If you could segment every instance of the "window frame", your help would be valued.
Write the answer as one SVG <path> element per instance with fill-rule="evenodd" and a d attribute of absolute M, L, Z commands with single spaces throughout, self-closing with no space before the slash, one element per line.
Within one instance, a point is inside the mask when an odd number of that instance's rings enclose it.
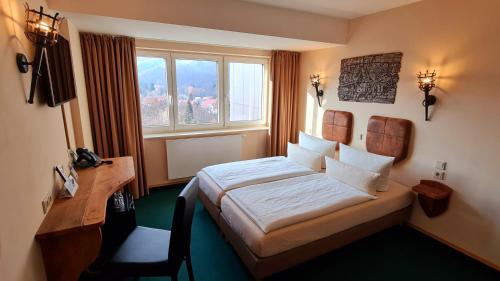
<path fill-rule="evenodd" d="M 171 132 L 175 130 L 174 115 L 173 106 L 173 102 L 172 95 L 173 97 L 172 78 L 172 61 L 170 53 L 161 51 L 151 50 L 137 49 L 136 52 L 136 61 L 138 57 L 142 57 L 163 58 L 166 64 L 165 75 L 166 75 L 167 87 L 168 110 L 169 114 L 169 126 L 145 126 L 141 123 L 143 134 L 153 134 L 167 132 Z M 142 118 L 142 111 L 141 113 L 141 120 Z"/>
<path fill-rule="evenodd" d="M 136 57 L 151 57 L 162 58 L 166 60 L 166 70 L 169 107 L 169 126 L 145 126 L 141 124 L 143 131 L 143 135 L 150 135 L 168 133 L 184 133 L 215 130 L 220 129 L 264 128 L 269 125 L 268 115 L 271 107 L 270 92 L 270 75 L 269 77 L 270 58 L 263 56 L 255 56 L 219 53 L 181 51 L 176 50 L 153 49 L 136 47 Z M 178 124 L 177 82 L 176 82 L 176 59 L 199 60 L 207 60 L 217 62 L 218 79 L 218 87 L 219 123 L 194 124 Z M 263 73 L 262 119 L 253 121 L 230 121 L 229 70 L 229 63 L 233 62 L 240 63 L 256 63 L 263 64 Z"/>
<path fill-rule="evenodd" d="M 174 118 L 174 131 L 185 131 L 222 128 L 224 127 L 224 95 L 223 91 L 224 83 L 223 56 L 217 55 L 205 54 L 183 53 L 172 52 L 170 55 L 172 60 L 171 72 L 173 83 L 172 85 L 173 89 L 173 109 L 175 117 Z M 217 96 L 218 100 L 218 123 L 187 124 L 180 124 L 178 119 L 178 109 L 176 71 L 176 59 L 184 60 L 213 61 L 217 62 L 218 80 Z"/>
<path fill-rule="evenodd" d="M 268 92 L 269 94 L 269 59 L 265 58 L 229 56 L 224 56 L 224 99 L 225 114 L 224 118 L 226 126 L 233 127 L 258 126 L 258 125 L 262 126 L 267 125 L 267 111 L 269 102 Z M 229 64 L 232 63 L 263 64 L 263 83 L 262 88 L 261 111 L 261 120 L 251 120 L 231 121 L 230 118 L 230 82 Z"/>

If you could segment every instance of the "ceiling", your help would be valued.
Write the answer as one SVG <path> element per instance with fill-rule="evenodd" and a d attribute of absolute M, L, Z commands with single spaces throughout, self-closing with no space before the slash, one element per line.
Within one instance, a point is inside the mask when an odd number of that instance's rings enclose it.
<path fill-rule="evenodd" d="M 423 0 L 244 0 L 242 1 L 250 2 L 302 11 L 320 14 L 335 17 L 350 19 L 390 9 L 409 4 L 421 1 Z"/>
<path fill-rule="evenodd" d="M 201 44 L 269 50 L 277 49 L 282 50 L 305 51 L 333 47 L 338 45 L 330 43 L 283 37 L 248 33 L 210 28 L 182 25 L 152 21 L 140 17 L 135 19 L 100 15 L 83 13 L 78 9 L 72 13 L 68 11 L 63 14 L 74 23 L 80 31 L 85 31 L 112 34 L 117 34 L 146 39 L 163 40 L 177 42 Z M 238 2 L 252 2 L 258 5 L 274 6 L 280 8 L 326 15 L 337 18 L 343 18 L 345 22 L 350 19 L 420 1 L 422 0 L 228 0 Z"/>
<path fill-rule="evenodd" d="M 66 12 L 64 14 L 80 31 L 123 35 L 143 39 L 163 40 L 176 42 L 202 44 L 268 50 L 286 50 L 303 51 L 327 48 L 337 46 L 337 44 L 280 37 L 246 33 L 212 29 L 178 25 L 125 19 L 90 15 Z"/>

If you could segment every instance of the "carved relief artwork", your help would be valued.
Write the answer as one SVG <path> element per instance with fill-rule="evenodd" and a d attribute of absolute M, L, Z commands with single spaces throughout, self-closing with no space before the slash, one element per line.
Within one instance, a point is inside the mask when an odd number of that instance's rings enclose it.
<path fill-rule="evenodd" d="M 387 104 L 395 102 L 396 91 L 399 78 L 399 74 L 401 67 L 401 61 L 403 53 L 392 53 L 372 55 L 343 59 L 341 62 L 341 72 L 339 80 L 338 94 L 340 101 L 349 101 L 373 103 L 383 103 Z"/>

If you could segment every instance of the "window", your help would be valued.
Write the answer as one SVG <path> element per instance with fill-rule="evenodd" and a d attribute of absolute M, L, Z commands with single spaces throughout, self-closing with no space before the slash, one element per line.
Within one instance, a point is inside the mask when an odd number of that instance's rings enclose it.
<path fill-rule="evenodd" d="M 219 96 L 220 88 L 220 70 L 222 58 L 215 56 L 185 55 L 176 55 L 174 57 L 175 68 L 174 77 L 175 82 L 177 115 L 176 124 L 180 127 L 212 127 L 221 125 L 220 118 Z"/>
<path fill-rule="evenodd" d="M 168 62 L 166 58 L 149 56 L 137 56 L 137 65 L 139 85 L 141 111 L 142 115 L 142 123 L 143 127 L 152 129 L 157 128 L 167 128 L 171 126 L 170 114 L 171 115 L 170 109 L 169 86 L 167 72 L 168 66 Z"/>
<path fill-rule="evenodd" d="M 227 92 L 228 101 L 227 120 L 230 124 L 241 123 L 265 123 L 264 115 L 265 97 L 265 91 L 267 84 L 264 79 L 267 77 L 266 69 L 267 61 L 258 59 L 242 59 L 228 58 L 226 61 L 226 70 Z"/>
<path fill-rule="evenodd" d="M 201 54 L 188 54 L 144 51 L 139 50 L 137 59 L 143 127 L 146 133 L 174 130 L 195 130 L 226 127 L 237 127 L 261 124 L 266 124 L 267 86 L 267 72 L 268 60 L 264 59 L 220 56 Z"/>

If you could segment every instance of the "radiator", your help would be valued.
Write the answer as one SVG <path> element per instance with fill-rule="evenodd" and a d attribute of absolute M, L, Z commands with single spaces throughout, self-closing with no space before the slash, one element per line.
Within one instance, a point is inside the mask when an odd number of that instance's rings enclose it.
<path fill-rule="evenodd" d="M 243 135 L 232 135 L 228 136 L 222 136 L 168 140 L 166 140 L 168 178 L 169 180 L 195 176 L 198 171 L 207 166 L 217 164 L 241 160 L 242 142 Z"/>

